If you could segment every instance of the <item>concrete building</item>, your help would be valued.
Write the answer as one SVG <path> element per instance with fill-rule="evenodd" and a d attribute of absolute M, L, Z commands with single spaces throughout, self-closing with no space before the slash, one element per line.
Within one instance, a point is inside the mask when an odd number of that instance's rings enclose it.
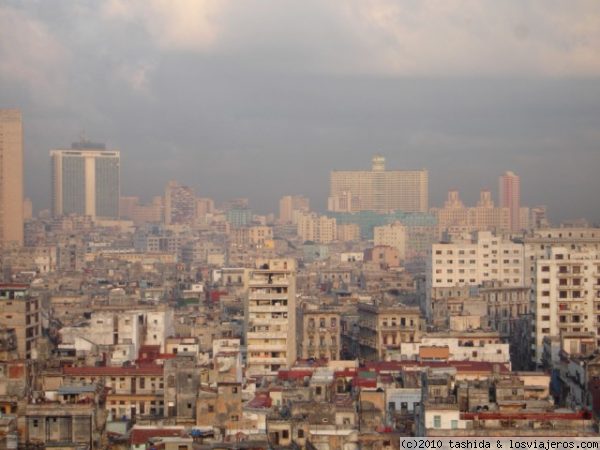
<path fill-rule="evenodd" d="M 360 358 L 364 360 L 389 360 L 392 354 L 399 352 L 402 343 L 415 342 L 419 341 L 423 330 L 424 324 L 418 307 L 408 307 L 403 305 L 389 306 L 379 306 L 364 304 L 359 304 L 358 308 L 360 332 L 359 337 L 359 348 Z"/>
<path fill-rule="evenodd" d="M 327 244 L 337 239 L 337 230 L 336 219 L 325 216 L 320 216 L 314 213 L 305 214 L 299 215 L 297 221 L 297 232 L 302 241 L 311 241 L 316 243 Z"/>
<path fill-rule="evenodd" d="M 193 224 L 196 217 L 196 197 L 192 188 L 180 184 L 176 181 L 169 181 L 165 189 L 164 211 L 165 217 L 165 224 L 169 225 L 174 224 Z"/>
<path fill-rule="evenodd" d="M 310 204 L 309 199 L 303 196 L 299 195 L 288 195 L 281 198 L 279 202 L 279 223 L 285 224 L 294 223 L 294 218 L 295 212 L 301 212 L 305 213 L 310 211 Z"/>
<path fill-rule="evenodd" d="M 52 163 L 52 194 L 53 216 L 59 216 L 73 214 L 90 216 L 94 218 L 119 218 L 120 182 L 120 152 L 116 150 L 106 150 L 105 145 L 83 141 L 77 143 L 73 143 L 70 150 L 52 150 L 50 154 Z"/>
<path fill-rule="evenodd" d="M 390 246 L 375 246 L 375 247 L 366 249 L 364 252 L 364 261 L 371 263 L 382 269 L 386 269 L 390 267 L 400 267 L 400 256 L 397 248 Z"/>
<path fill-rule="evenodd" d="M 432 212 L 436 215 L 440 232 L 447 231 L 484 231 L 507 232 L 511 230 L 510 219 L 510 212 L 509 208 L 497 207 L 494 204 L 489 190 L 481 190 L 479 200 L 475 207 L 466 207 L 460 199 L 458 191 L 452 190 L 448 192 L 448 197 L 443 207 L 438 209 L 432 208 Z"/>
<path fill-rule="evenodd" d="M 401 222 L 395 222 L 391 224 L 377 227 L 374 227 L 374 246 L 390 246 L 396 248 L 398 251 L 399 260 L 404 260 L 406 257 L 406 247 L 407 235 L 406 228 Z"/>
<path fill-rule="evenodd" d="M 14 329 L 17 342 L 17 351 L 20 358 L 30 359 L 37 357 L 36 350 L 37 342 L 41 335 L 41 326 L 39 298 L 30 297 L 27 285 L 15 284 L 0 284 L 0 326 Z"/>
<path fill-rule="evenodd" d="M 519 231 L 520 222 L 520 178 L 511 171 L 507 171 L 505 174 L 499 177 L 499 192 L 500 206 L 509 209 L 511 229 L 513 231 Z"/>
<path fill-rule="evenodd" d="M 10 243 L 15 243 L 23 246 L 24 233 L 23 188 L 23 136 L 21 112 L 17 110 L 0 109 L 0 246 Z"/>
<path fill-rule="evenodd" d="M 563 247 L 572 250 L 578 250 L 583 251 L 592 250 L 596 250 L 600 251 L 600 228 L 583 227 L 562 227 L 558 228 L 543 228 L 534 230 L 524 236 L 523 241 L 525 248 L 525 279 L 527 283 L 533 286 L 536 267 L 536 261 L 540 258 L 545 257 L 548 248 L 554 246 Z"/>
<path fill-rule="evenodd" d="M 388 212 L 396 210 L 407 212 L 428 212 L 428 174 L 427 170 L 413 171 L 385 171 L 385 157 L 375 155 L 372 160 L 372 171 L 331 171 L 330 176 L 330 192 L 328 204 L 331 210 L 337 211 L 341 209 L 331 209 L 338 205 L 346 205 L 341 211 L 365 211 Z M 353 197 L 358 199 L 358 208 L 355 210 L 354 204 Z"/>
<path fill-rule="evenodd" d="M 360 240 L 360 227 L 356 224 L 347 224 L 337 225 L 336 223 L 337 239 L 341 242 L 352 242 Z"/>
<path fill-rule="evenodd" d="M 249 273 L 248 290 L 248 297 L 245 308 L 246 322 L 247 372 L 250 376 L 275 376 L 279 369 L 289 367 L 296 361 L 296 278 L 296 264 L 294 259 L 275 259 L 273 260 L 257 260 L 256 267 Z"/>
<path fill-rule="evenodd" d="M 302 339 L 300 349 L 300 354 L 303 359 L 313 358 L 315 359 L 340 360 L 340 342 L 341 338 L 340 327 L 340 314 L 336 311 L 322 310 L 306 310 L 302 312 Z"/>
<path fill-rule="evenodd" d="M 600 277 L 600 252 L 593 250 L 580 251 L 556 246 L 546 249 L 545 255 L 537 259 L 532 294 L 532 303 L 535 313 L 535 322 L 532 354 L 535 362 L 540 364 L 542 357 L 544 336 L 558 336 L 562 333 L 600 332 L 600 285 L 598 281 Z"/>
<path fill-rule="evenodd" d="M 429 287 L 449 287 L 457 285 L 479 285 L 485 281 L 498 280 L 509 286 L 524 286 L 524 249 L 523 244 L 513 242 L 488 232 L 478 232 L 450 242 L 434 244 L 428 261 L 427 280 Z"/>

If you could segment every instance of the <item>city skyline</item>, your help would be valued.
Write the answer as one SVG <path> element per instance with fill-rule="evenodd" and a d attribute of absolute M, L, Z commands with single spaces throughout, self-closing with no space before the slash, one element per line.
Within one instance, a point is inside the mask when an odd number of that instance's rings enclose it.
<path fill-rule="evenodd" d="M 0 448 L 220 450 L 403 450 L 409 443 L 477 447 L 555 447 L 567 444 L 592 448 L 600 439 L 600 1 L 480 0 L 174 0 L 0 1 Z"/>
<path fill-rule="evenodd" d="M 474 203 L 481 188 L 495 189 L 497 176 L 509 169 L 522 176 L 523 204 L 547 204 L 554 221 L 585 216 L 598 223 L 600 180 L 595 176 L 599 163 L 597 124 L 600 120 L 600 65 L 597 61 L 599 5 L 585 0 L 546 8 L 541 2 L 483 2 L 479 8 L 456 1 L 447 6 L 384 1 L 354 2 L 339 8 L 309 1 L 287 8 L 275 2 L 235 8 L 210 2 L 179 2 L 170 8 L 155 0 L 146 5 L 113 0 L 73 6 L 64 1 L 54 5 L 8 2 L 0 6 L 0 28 L 19 39 L 19 46 L 0 45 L 2 59 L 0 105 L 22 109 L 25 122 L 26 194 L 32 198 L 36 211 L 49 204 L 47 151 L 84 132 L 123 151 L 123 194 L 158 196 L 168 180 L 176 179 L 205 196 L 222 200 L 246 195 L 260 211 L 275 210 L 279 194 L 273 194 L 272 185 L 280 186 L 279 192 L 305 194 L 317 208 L 325 208 L 328 170 L 350 170 L 364 168 L 373 152 L 386 155 L 389 168 L 430 170 L 430 205 L 441 205 L 448 189 L 460 189 L 468 203 Z"/>

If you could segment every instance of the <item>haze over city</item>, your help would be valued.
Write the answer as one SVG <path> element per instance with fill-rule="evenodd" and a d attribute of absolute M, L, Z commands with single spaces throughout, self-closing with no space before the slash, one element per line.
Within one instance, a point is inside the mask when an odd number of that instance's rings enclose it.
<path fill-rule="evenodd" d="M 30 0 L 0 0 L 0 450 L 217 450 L 600 449 L 600 6 L 599 0 Z"/>
<path fill-rule="evenodd" d="M 600 220 L 599 136 L 600 110 L 600 5 L 594 1 L 554 2 L 550 8 L 544 1 L 420 2 L 368 1 L 338 2 L 120 1 L 88 2 L 3 2 L 0 6 L 0 105 L 20 108 L 24 115 L 26 190 L 37 211 L 50 207 L 48 153 L 51 148 L 65 148 L 82 136 L 122 151 L 122 195 L 139 195 L 145 200 L 162 193 L 167 180 L 176 179 L 195 188 L 197 193 L 220 201 L 239 196 L 249 197 L 252 207 L 263 213 L 277 210 L 277 199 L 287 191 L 308 195 L 316 210 L 326 210 L 329 170 L 369 168 L 371 154 L 385 154 L 388 169 L 429 169 L 431 206 L 441 205 L 448 189 L 458 189 L 467 203 L 474 203 L 481 188 L 490 188 L 497 199 L 497 176 L 510 169 L 521 175 L 523 204 L 545 204 L 553 221 L 584 217 L 592 221 Z"/>

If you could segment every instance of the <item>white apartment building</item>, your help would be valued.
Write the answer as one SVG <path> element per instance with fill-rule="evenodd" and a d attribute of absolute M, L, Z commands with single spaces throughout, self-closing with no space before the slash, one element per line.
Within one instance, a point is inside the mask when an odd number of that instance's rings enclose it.
<path fill-rule="evenodd" d="M 486 281 L 500 281 L 506 286 L 523 286 L 525 282 L 524 273 L 524 247 L 522 243 L 517 243 L 487 231 L 480 231 L 452 242 L 433 244 L 427 263 L 426 280 L 426 310 L 429 318 L 431 313 L 431 304 L 436 288 L 446 288 L 455 286 L 480 285 Z"/>
<path fill-rule="evenodd" d="M 287 368 L 294 364 L 296 357 L 296 265 L 295 259 L 272 259 L 270 260 L 257 260 L 256 269 L 251 270 L 248 283 L 248 298 L 245 309 L 246 321 L 247 371 L 248 376 L 276 376 L 280 368 Z"/>
<path fill-rule="evenodd" d="M 563 247 L 572 250 L 595 250 L 600 251 L 600 228 L 546 228 L 536 230 L 525 236 L 523 240 L 525 245 L 525 279 L 526 283 L 533 285 L 534 281 L 536 262 L 538 258 L 545 257 L 548 248 L 554 246 Z"/>
<path fill-rule="evenodd" d="M 374 227 L 374 245 L 379 246 L 384 245 L 393 247 L 399 250 L 399 260 L 404 260 L 406 255 L 406 247 L 407 233 L 406 228 L 401 222 L 393 222 L 395 223 Z"/>
<path fill-rule="evenodd" d="M 532 292 L 532 303 L 534 310 L 535 322 L 532 353 L 537 363 L 541 361 L 543 350 L 543 341 L 544 337 L 560 336 L 561 333 L 596 332 L 600 335 L 600 252 L 592 249 L 582 250 L 556 246 L 546 248 L 545 255 L 538 257 L 536 261 L 533 287 Z"/>
<path fill-rule="evenodd" d="M 165 352 L 165 342 L 167 338 L 174 335 L 174 313 L 172 308 L 165 308 L 157 311 L 149 311 L 146 316 L 147 329 L 146 332 L 145 345 L 160 345 L 160 351 Z"/>

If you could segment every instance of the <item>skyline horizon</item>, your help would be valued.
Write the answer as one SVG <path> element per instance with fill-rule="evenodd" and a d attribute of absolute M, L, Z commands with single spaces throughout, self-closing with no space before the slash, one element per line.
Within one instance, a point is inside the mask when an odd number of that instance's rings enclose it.
<path fill-rule="evenodd" d="M 153 198 L 165 196 L 164 190 L 168 182 L 175 181 L 194 190 L 197 197 L 205 197 L 215 200 L 219 206 L 236 198 L 248 198 L 249 206 L 253 213 L 278 215 L 278 202 L 283 196 L 292 195 L 298 195 L 307 197 L 311 203 L 311 211 L 322 213 L 327 213 L 327 195 L 318 203 L 325 203 L 316 207 L 314 199 L 301 192 L 290 192 L 278 194 L 274 209 L 269 210 L 253 207 L 252 197 L 245 197 L 241 195 L 230 197 L 222 197 L 198 194 L 195 186 L 176 178 L 171 178 L 165 184 L 163 190 L 155 194 L 140 195 L 134 192 L 120 193 L 120 198 L 127 197 L 137 197 L 142 204 L 150 204 Z M 475 206 L 481 193 L 485 191 L 490 192 L 495 207 L 500 207 L 500 190 L 484 186 L 475 192 L 468 192 L 466 196 L 464 191 L 453 187 L 447 188 L 443 197 L 438 203 L 431 202 L 431 189 L 428 189 L 429 207 L 428 212 L 434 209 L 443 207 L 449 193 L 454 191 L 458 192 L 459 196 L 465 207 Z M 50 157 L 53 151 L 85 150 L 104 150 L 108 152 L 117 152 L 121 154 L 121 149 L 109 145 L 99 140 L 92 140 L 85 138 L 78 142 L 74 140 L 70 147 L 53 147 L 49 152 Z M 595 224 L 594 220 L 585 216 L 560 219 L 560 223 L 569 221 L 586 220 L 591 225 Z M 409 171 L 420 170 L 430 172 L 429 168 L 391 168 L 386 167 L 385 171 Z M 32 201 L 34 214 L 47 210 L 52 211 L 51 198 L 48 207 L 38 208 Z M 340 171 L 360 171 L 371 170 L 364 166 L 363 168 L 341 169 L 331 169 L 329 173 Z M 507 169 L 497 177 L 496 186 L 504 174 L 520 175 L 511 169 Z M 535 203 L 531 204 L 525 203 L 520 206 L 529 208 L 540 207 L 548 207 L 543 203 Z M 378 152 L 371 154 L 372 158 L 381 155 L 387 163 L 387 155 Z M 551 210 L 546 210 L 552 224 L 558 225 L 553 219 Z M 77 144 L 91 144 L 91 146 L 76 147 Z M 25 195 L 24 199 L 32 200 L 29 195 Z M 471 197 L 472 201 L 466 200 Z"/>

